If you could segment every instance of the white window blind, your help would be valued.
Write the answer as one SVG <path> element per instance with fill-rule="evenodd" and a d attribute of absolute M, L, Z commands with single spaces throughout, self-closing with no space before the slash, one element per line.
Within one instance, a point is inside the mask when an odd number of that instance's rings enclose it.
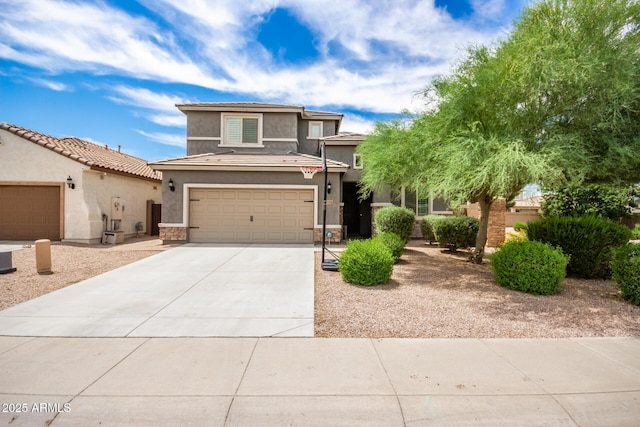
<path fill-rule="evenodd" d="M 242 131 L 241 133 L 242 123 L 242 118 L 228 117 L 226 120 L 226 143 L 242 143 L 241 139 Z"/>
<path fill-rule="evenodd" d="M 322 122 L 310 122 L 309 125 L 309 138 L 315 139 L 323 137 L 322 136 Z"/>
<path fill-rule="evenodd" d="M 251 144 L 259 144 L 259 130 L 260 122 L 258 118 L 252 117 L 226 117 L 224 122 L 225 130 L 225 144 L 240 144 L 244 143 Z"/>
<path fill-rule="evenodd" d="M 244 118 L 242 121 L 242 143 L 258 143 L 258 119 L 254 118 Z"/>

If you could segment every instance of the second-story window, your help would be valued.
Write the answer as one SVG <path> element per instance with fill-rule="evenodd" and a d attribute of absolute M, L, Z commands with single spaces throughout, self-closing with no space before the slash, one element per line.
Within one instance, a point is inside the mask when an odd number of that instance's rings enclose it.
<path fill-rule="evenodd" d="M 360 154 L 358 153 L 354 153 L 353 156 L 353 168 L 356 169 L 363 169 L 362 159 Z"/>
<path fill-rule="evenodd" d="M 323 135 L 323 122 L 321 121 L 312 121 L 310 122 L 309 123 L 309 130 L 308 139 L 318 139 L 322 137 Z"/>
<path fill-rule="evenodd" d="M 244 114 L 240 115 L 223 114 L 223 145 L 230 145 L 253 144 L 262 145 L 261 130 L 261 115 Z"/>

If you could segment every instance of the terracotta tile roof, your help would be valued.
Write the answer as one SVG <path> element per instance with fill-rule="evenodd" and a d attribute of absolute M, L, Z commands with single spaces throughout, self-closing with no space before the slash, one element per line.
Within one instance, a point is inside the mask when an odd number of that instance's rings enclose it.
<path fill-rule="evenodd" d="M 105 170 L 161 182 L 162 177 L 161 173 L 151 168 L 145 160 L 74 137 L 58 138 L 32 131 L 21 127 L 6 123 L 0 123 L 0 129 L 10 132 L 20 137 L 74 160 L 91 167 L 92 169 Z"/>
<path fill-rule="evenodd" d="M 204 170 L 208 169 L 229 170 L 263 170 L 267 171 L 284 170 L 299 171 L 300 166 L 322 167 L 322 159 L 319 157 L 298 153 L 275 155 L 251 154 L 221 154 L 210 153 L 163 160 L 149 164 L 153 167 L 160 170 L 177 169 L 195 169 Z M 333 160 L 327 159 L 327 164 L 328 168 L 333 170 L 337 169 L 346 171 L 349 167 L 347 164 Z"/>

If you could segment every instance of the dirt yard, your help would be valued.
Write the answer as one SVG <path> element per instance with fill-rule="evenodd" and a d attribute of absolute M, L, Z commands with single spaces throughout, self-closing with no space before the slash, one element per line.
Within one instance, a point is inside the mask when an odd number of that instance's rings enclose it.
<path fill-rule="evenodd" d="M 315 332 L 318 337 L 431 337 L 446 338 L 469 337 L 475 338 L 640 336 L 640 308 L 624 301 L 615 282 L 608 280 L 584 280 L 572 278 L 565 279 L 563 292 L 553 296 L 535 296 L 502 288 L 495 284 L 489 264 L 475 265 L 466 261 L 466 252 L 455 255 L 444 253 L 441 248 L 426 245 L 423 241 L 411 241 L 400 261 L 395 266 L 391 281 L 385 285 L 366 287 L 345 283 L 338 272 L 322 271 L 319 265 L 320 253 L 316 254 Z"/>

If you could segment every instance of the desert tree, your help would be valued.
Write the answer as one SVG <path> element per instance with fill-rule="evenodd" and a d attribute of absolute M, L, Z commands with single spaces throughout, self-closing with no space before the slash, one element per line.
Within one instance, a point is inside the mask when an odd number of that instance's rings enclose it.
<path fill-rule="evenodd" d="M 472 47 L 450 74 L 436 79 L 421 93 L 427 104 L 435 107 L 419 115 L 410 124 L 401 122 L 379 124 L 373 133 L 359 148 L 365 167 L 362 182 L 363 193 L 388 184 L 421 188 L 457 203 L 478 202 L 481 210 L 481 222 L 473 258 L 474 262 L 481 263 L 487 236 L 489 208 L 497 198 L 511 198 L 528 183 L 538 183 L 547 188 L 558 188 L 566 183 L 597 182 L 640 182 L 640 103 L 639 4 L 637 0 L 547 0 L 526 9 L 514 25 L 514 30 L 503 40 L 491 47 Z"/>

